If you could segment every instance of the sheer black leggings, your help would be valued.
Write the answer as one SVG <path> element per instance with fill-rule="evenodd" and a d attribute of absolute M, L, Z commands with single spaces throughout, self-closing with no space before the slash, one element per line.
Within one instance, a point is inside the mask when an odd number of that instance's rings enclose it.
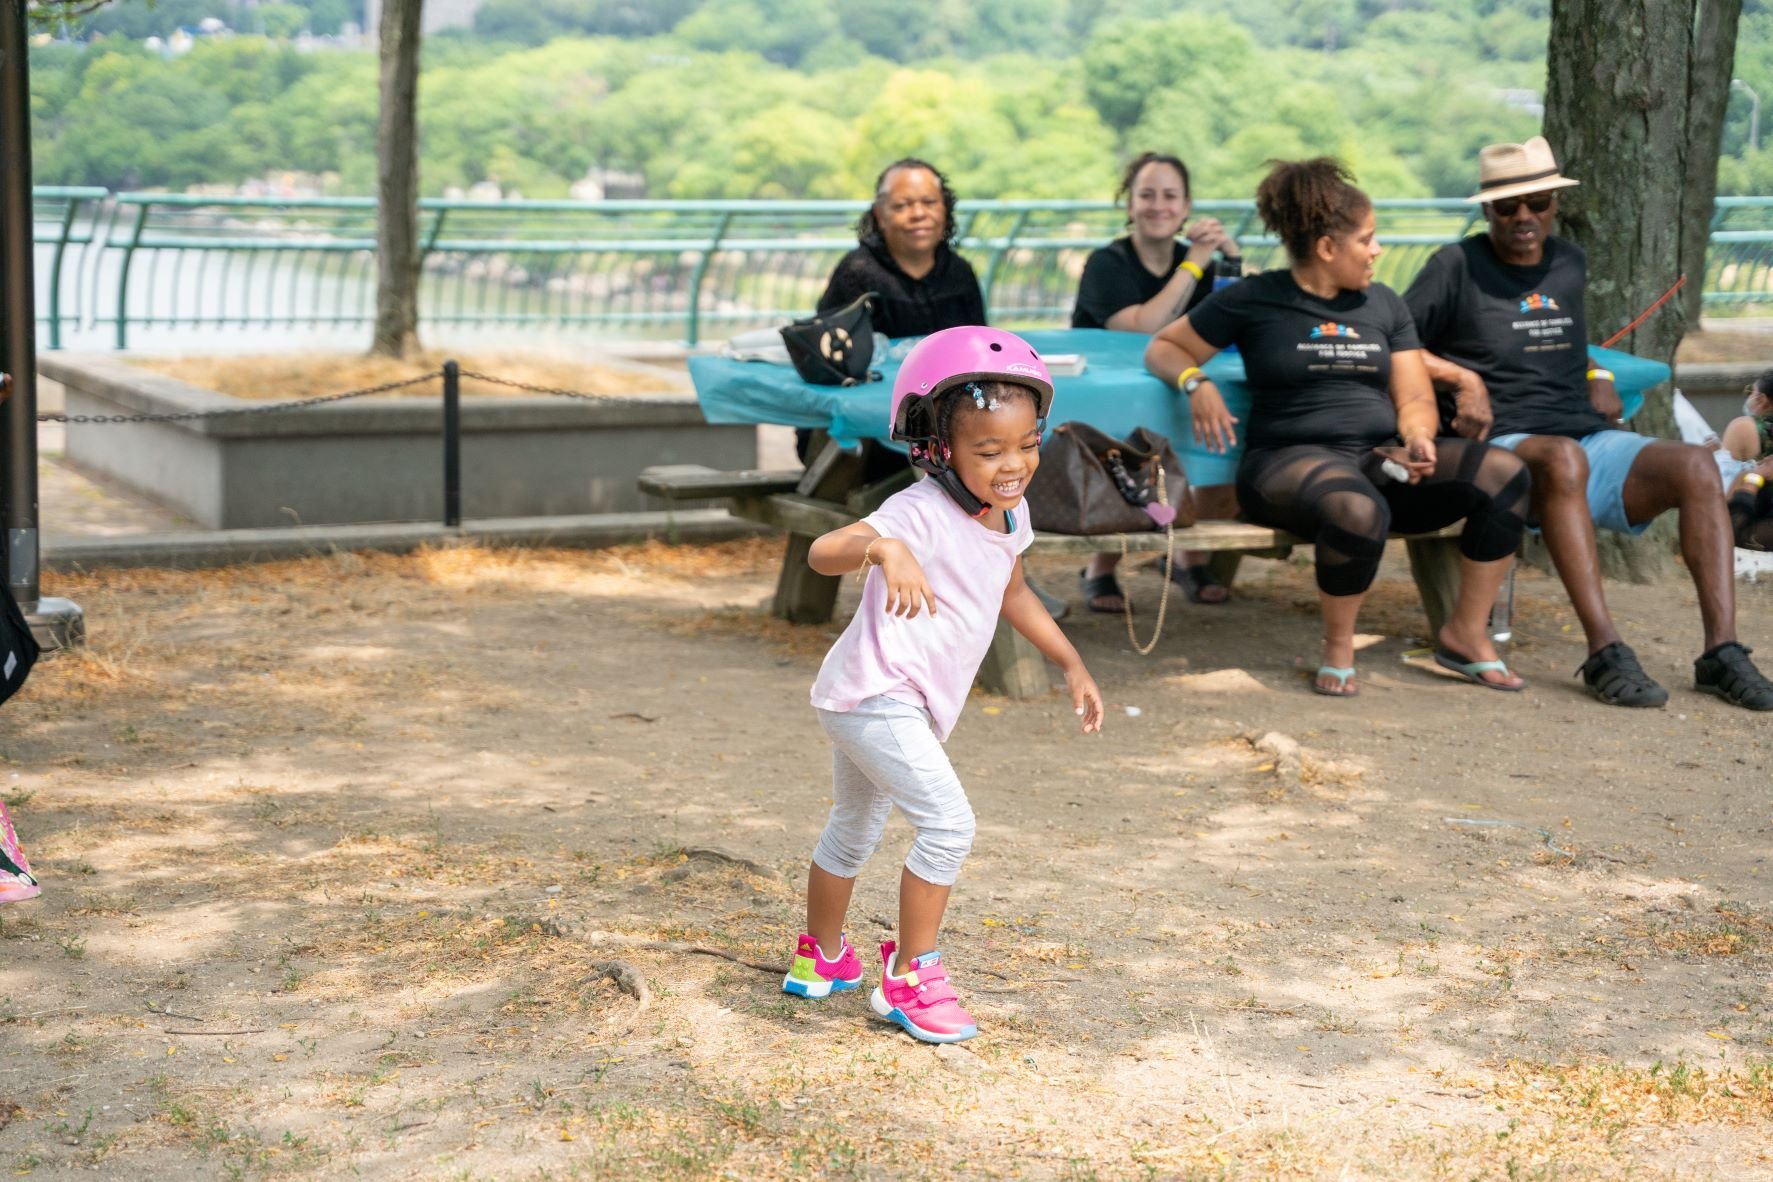
<path fill-rule="evenodd" d="M 1728 506 L 1736 547 L 1761 551 L 1773 551 L 1773 484 L 1769 484 L 1757 490 L 1741 489 L 1729 497 Z"/>
<path fill-rule="evenodd" d="M 1506 558 L 1518 549 L 1528 508 L 1530 480 L 1525 464 L 1510 452 L 1471 440 L 1449 437 L 1435 439 L 1437 461 L 1433 473 L 1416 485 L 1395 481 L 1380 473 L 1380 458 L 1369 449 L 1303 445 L 1247 451 L 1241 460 L 1236 485 L 1239 504 L 1248 521 L 1287 530 L 1315 543 L 1317 586 L 1328 596 L 1363 594 L 1375 578 L 1388 532 L 1431 532 L 1465 518 L 1460 547 L 1462 555 L 1480 563 Z"/>

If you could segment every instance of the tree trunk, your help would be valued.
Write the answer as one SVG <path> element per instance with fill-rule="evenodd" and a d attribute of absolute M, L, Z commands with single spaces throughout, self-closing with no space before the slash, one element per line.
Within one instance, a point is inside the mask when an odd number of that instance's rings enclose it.
<path fill-rule="evenodd" d="M 377 138 L 378 171 L 377 247 L 378 273 L 375 331 L 370 354 L 406 358 L 419 349 L 417 295 L 419 272 L 416 92 L 419 68 L 422 0 L 384 0 L 380 21 L 380 103 Z"/>
<path fill-rule="evenodd" d="M 1561 193 L 1561 232 L 1584 247 L 1588 255 L 1587 321 L 1596 344 L 1625 326 L 1686 273 L 1687 287 L 1617 345 L 1629 352 L 1673 363 L 1676 349 L 1689 326 L 1697 323 L 1714 199 L 1721 129 L 1729 91 L 1741 0 L 1552 0 L 1545 131 L 1566 174 L 1581 179 L 1581 187 Z M 1608 573 L 1643 581 L 1658 573 L 1671 546 L 1673 522 L 1667 514 L 1641 543 L 1610 534 L 1601 535 L 1603 565 Z M 1653 391 L 1632 426 L 1644 433 L 1677 438 L 1670 390 Z"/>

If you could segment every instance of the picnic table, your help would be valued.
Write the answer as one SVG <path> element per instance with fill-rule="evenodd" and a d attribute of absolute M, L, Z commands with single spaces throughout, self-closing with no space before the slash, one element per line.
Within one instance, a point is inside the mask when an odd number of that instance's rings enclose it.
<path fill-rule="evenodd" d="M 785 530 L 789 539 L 773 607 L 775 615 L 800 623 L 826 623 L 834 612 L 839 579 L 814 573 L 805 561 L 815 537 L 863 517 L 912 480 L 909 468 L 871 486 L 861 483 L 866 450 L 904 447 L 886 439 L 893 376 L 912 341 L 900 341 L 873 362 L 883 380 L 847 388 L 810 385 L 787 366 L 705 355 L 689 359 L 689 370 L 705 417 L 713 424 L 777 424 L 812 429 L 813 445 L 805 471 L 721 472 L 689 465 L 649 469 L 639 481 L 642 491 L 671 500 L 726 498 L 735 516 Z M 1051 425 L 1076 419 L 1121 437 L 1140 425 L 1170 437 L 1194 488 L 1233 483 L 1239 453 L 1215 454 L 1194 442 L 1186 397 L 1145 370 L 1143 334 L 1069 328 L 1021 333 L 1042 355 L 1078 354 L 1086 358 L 1083 373 L 1055 375 Z M 1228 580 L 1244 555 L 1281 555 L 1303 540 L 1282 531 L 1240 522 L 1204 520 L 1175 532 L 1175 548 L 1211 552 L 1219 576 Z M 1407 541 L 1411 566 L 1432 631 L 1446 620 L 1458 587 L 1457 526 Z M 1048 670 L 1035 648 L 1002 623 L 979 679 L 989 688 L 1019 698 L 1047 692 Z M 1161 531 L 1085 537 L 1040 533 L 1031 553 L 1088 555 L 1100 551 L 1163 552 L 1167 541 Z M 1644 391 L 1670 377 L 1667 365 L 1598 348 L 1592 352 L 1613 370 L 1628 417 L 1642 405 Z M 1225 350 L 1203 368 L 1215 380 L 1232 414 L 1245 419 L 1251 402 L 1240 355 Z"/>

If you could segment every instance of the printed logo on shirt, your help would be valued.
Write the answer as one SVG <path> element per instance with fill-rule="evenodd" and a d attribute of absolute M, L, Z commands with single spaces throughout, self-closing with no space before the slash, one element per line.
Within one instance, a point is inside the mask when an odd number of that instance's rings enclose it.
<path fill-rule="evenodd" d="M 1524 352 L 1531 353 L 1569 351 L 1575 344 L 1568 331 L 1574 327 L 1574 317 L 1555 315 L 1563 310 L 1555 298 L 1542 292 L 1534 291 L 1522 296 L 1518 302 L 1518 313 L 1529 318 L 1512 321 L 1511 328 L 1517 332 L 1524 333 L 1528 340 L 1524 347 Z"/>
<path fill-rule="evenodd" d="M 1295 349 L 1304 356 L 1306 370 L 1313 373 L 1350 374 L 1378 374 L 1386 347 L 1382 341 L 1363 341 L 1359 332 L 1350 325 L 1332 321 L 1312 325 L 1308 334 L 1309 339 L 1296 344 Z"/>

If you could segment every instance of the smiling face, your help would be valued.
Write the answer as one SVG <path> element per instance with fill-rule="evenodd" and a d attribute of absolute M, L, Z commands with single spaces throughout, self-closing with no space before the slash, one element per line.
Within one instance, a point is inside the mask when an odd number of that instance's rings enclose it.
<path fill-rule="evenodd" d="M 1177 235 L 1191 210 L 1191 202 L 1182 176 L 1171 164 L 1154 160 L 1142 167 L 1135 176 L 1127 197 L 1127 216 L 1137 236 L 1154 241 L 1167 241 Z"/>
<path fill-rule="evenodd" d="M 1369 206 L 1356 228 L 1341 234 L 1324 236 L 1318 240 L 1317 254 L 1325 269 L 1325 277 L 1342 290 L 1362 290 L 1372 283 L 1375 275 L 1374 264 L 1383 251 L 1376 233 L 1376 216 Z"/>
<path fill-rule="evenodd" d="M 891 170 L 884 180 L 875 202 L 874 216 L 889 251 L 897 258 L 920 258 L 930 256 L 947 232 L 947 217 L 940 182 L 928 169 L 907 167 Z"/>
<path fill-rule="evenodd" d="M 980 410 L 969 396 L 960 393 L 949 427 L 949 464 L 976 498 L 992 507 L 994 517 L 1019 506 L 1028 485 L 1039 465 L 1040 440 L 1034 395 L 1024 387 L 1006 383 L 980 383 L 983 394 L 997 400 L 997 409 Z"/>
<path fill-rule="evenodd" d="M 1487 222 L 1490 241 L 1498 254 L 1505 261 L 1519 265 L 1533 265 L 1541 261 L 1559 206 L 1557 192 L 1549 191 L 1483 203 L 1483 211 Z"/>

